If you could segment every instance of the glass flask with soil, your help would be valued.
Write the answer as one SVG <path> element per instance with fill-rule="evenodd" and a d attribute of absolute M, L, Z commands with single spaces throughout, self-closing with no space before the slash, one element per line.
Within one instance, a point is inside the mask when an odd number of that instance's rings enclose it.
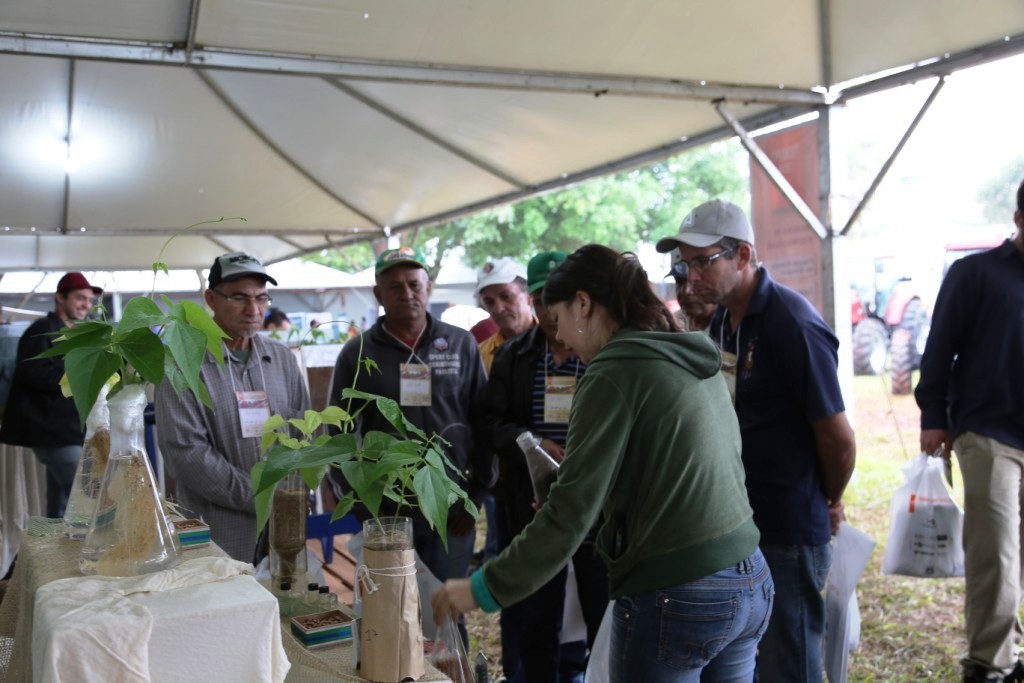
<path fill-rule="evenodd" d="M 132 576 L 154 572 L 175 566 L 180 560 L 180 545 L 162 505 L 151 466 L 144 447 L 144 411 L 147 402 L 144 385 L 127 385 L 109 401 L 110 419 L 110 451 L 99 492 L 92 522 L 85 540 L 79 566 L 83 573 L 107 576 Z"/>

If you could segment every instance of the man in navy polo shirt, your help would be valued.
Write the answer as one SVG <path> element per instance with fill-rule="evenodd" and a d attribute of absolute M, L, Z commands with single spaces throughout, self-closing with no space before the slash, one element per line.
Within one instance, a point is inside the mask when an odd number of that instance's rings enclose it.
<path fill-rule="evenodd" d="M 821 644 L 824 626 L 824 587 L 831 561 L 830 537 L 842 519 L 842 495 L 855 464 L 855 438 L 847 420 L 837 375 L 837 338 L 803 296 L 771 279 L 766 269 L 756 262 L 753 230 L 743 210 L 728 201 L 714 200 L 695 208 L 682 222 L 678 235 L 657 242 L 660 253 L 678 249 L 679 263 L 686 264 L 688 282 L 698 298 L 718 305 L 709 333 L 722 349 L 723 371 L 732 391 L 741 431 L 746 484 L 756 523 L 761 532 L 761 547 L 775 580 L 776 596 L 770 624 L 760 644 L 757 667 L 759 681 L 822 681 Z"/>
<path fill-rule="evenodd" d="M 932 326 L 921 362 L 921 378 L 914 395 L 921 410 L 921 450 L 928 453 L 956 451 L 964 482 L 965 502 L 964 548 L 965 558 L 967 655 L 962 661 L 965 682 L 1024 681 L 1024 667 L 1018 659 L 1022 629 L 1018 611 L 1021 603 L 1021 503 L 1024 493 L 1024 243 L 1024 182 L 1017 188 L 1017 209 L 1013 217 L 1019 233 L 998 248 L 962 258 L 951 266 L 937 297 Z"/>

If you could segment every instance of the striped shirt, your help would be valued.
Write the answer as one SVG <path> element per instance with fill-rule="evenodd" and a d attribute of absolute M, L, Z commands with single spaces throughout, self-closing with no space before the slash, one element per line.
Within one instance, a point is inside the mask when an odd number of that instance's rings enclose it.
<path fill-rule="evenodd" d="M 546 422 L 544 418 L 545 390 L 548 377 L 574 377 L 577 383 L 587 368 L 577 357 L 570 357 L 563 363 L 557 365 L 551 352 L 547 351 L 535 364 L 533 378 L 532 401 L 532 422 L 531 431 L 539 438 L 547 438 L 560 445 L 565 445 L 568 422 Z"/>

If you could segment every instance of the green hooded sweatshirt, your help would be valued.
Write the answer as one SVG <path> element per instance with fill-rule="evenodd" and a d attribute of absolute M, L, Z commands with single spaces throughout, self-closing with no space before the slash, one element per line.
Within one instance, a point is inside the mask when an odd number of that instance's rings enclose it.
<path fill-rule="evenodd" d="M 754 551 L 760 539 L 746 495 L 738 422 L 720 368 L 720 353 L 704 333 L 645 332 L 627 328 L 617 332 L 592 360 L 577 389 L 571 410 L 565 458 L 548 500 L 525 530 L 473 580 L 474 593 L 483 608 L 512 605 L 536 591 L 564 567 L 591 528 L 601 519 L 596 546 L 607 564 L 610 594 L 614 598 L 690 582 L 742 561 Z"/>

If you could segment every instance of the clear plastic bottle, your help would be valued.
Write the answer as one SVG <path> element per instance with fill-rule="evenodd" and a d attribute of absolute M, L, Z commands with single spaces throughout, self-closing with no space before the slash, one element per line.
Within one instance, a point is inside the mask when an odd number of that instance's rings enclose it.
<path fill-rule="evenodd" d="M 108 385 L 103 385 L 94 405 L 86 419 L 86 431 L 82 453 L 77 468 L 63 519 L 64 535 L 74 540 L 84 540 L 91 525 L 110 450 L 110 415 L 107 401 Z"/>
<path fill-rule="evenodd" d="M 527 431 L 520 434 L 516 440 L 517 444 L 524 453 L 534 492 L 534 498 L 539 505 L 546 502 L 550 488 L 556 479 L 559 465 L 549 454 L 540 447 L 540 441 L 531 432 Z"/>
<path fill-rule="evenodd" d="M 474 673 L 475 683 L 490 683 L 490 679 L 488 665 L 488 661 L 482 650 L 478 651 L 474 659 Z"/>
<path fill-rule="evenodd" d="M 319 586 L 317 582 L 310 582 L 307 586 L 307 590 L 303 598 L 304 604 L 310 607 L 319 607 Z"/>
<path fill-rule="evenodd" d="M 276 596 L 279 603 L 279 610 L 282 617 L 288 617 L 293 616 L 293 610 L 292 587 L 289 581 L 280 582 Z"/>
<path fill-rule="evenodd" d="M 337 596 L 332 593 L 327 585 L 319 586 L 319 606 L 322 611 L 329 611 L 337 608 L 338 603 Z"/>

